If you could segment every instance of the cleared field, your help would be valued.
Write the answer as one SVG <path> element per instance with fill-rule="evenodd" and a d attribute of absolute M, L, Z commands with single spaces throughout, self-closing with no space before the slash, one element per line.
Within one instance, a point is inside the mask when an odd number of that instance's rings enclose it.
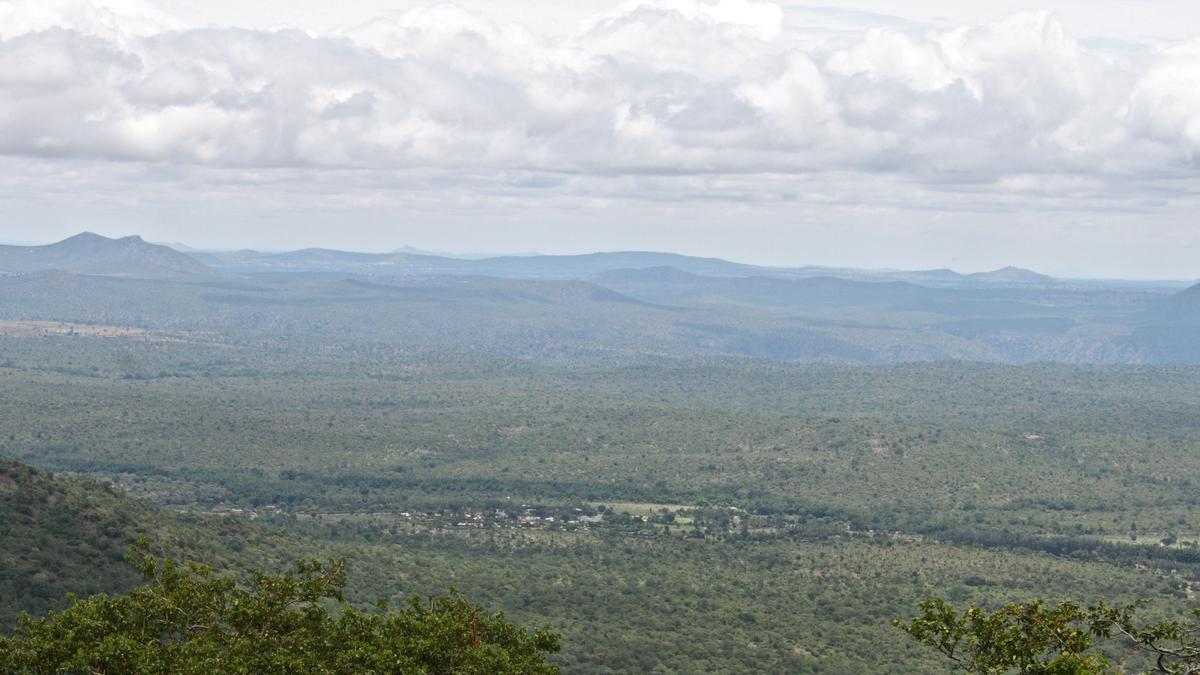
<path fill-rule="evenodd" d="M 601 504 L 599 503 L 591 505 L 594 507 L 603 505 L 609 510 L 618 513 L 626 513 L 633 516 L 643 516 L 661 513 L 665 510 L 672 513 L 694 509 L 695 506 L 676 504 L 671 504 L 644 502 L 613 502 Z"/>
<path fill-rule="evenodd" d="M 0 322 L 0 337 L 76 336 L 85 337 L 156 339 L 147 331 L 142 328 L 49 321 L 38 321 L 9 320 Z"/>

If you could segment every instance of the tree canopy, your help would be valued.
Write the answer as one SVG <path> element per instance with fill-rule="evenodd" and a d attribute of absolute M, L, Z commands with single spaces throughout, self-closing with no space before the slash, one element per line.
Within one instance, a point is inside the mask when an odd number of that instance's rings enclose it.
<path fill-rule="evenodd" d="M 156 557 L 144 540 L 132 549 L 128 557 L 147 582 L 124 596 L 72 598 L 69 608 L 38 619 L 23 617 L 12 637 L 0 638 L 0 671 L 14 673 L 170 673 L 174 674 L 245 673 L 520 673 L 534 675 L 558 673 L 558 668 L 545 660 L 559 649 L 559 636 L 545 628 L 530 631 L 506 621 L 503 614 L 491 614 L 454 592 L 447 596 L 410 599 L 405 607 L 389 610 L 381 600 L 375 613 L 346 607 L 344 596 L 346 561 L 298 560 L 293 571 L 279 576 L 258 572 L 248 588 L 206 566 Z"/>
<path fill-rule="evenodd" d="M 1200 672 L 1200 609 L 1194 610 L 1191 621 L 1173 620 L 1144 621 L 1136 615 L 1141 603 L 1116 608 L 1101 602 L 1088 609 L 1069 601 L 1052 607 L 1040 600 L 1010 604 L 991 613 L 974 605 L 960 613 L 941 599 L 928 599 L 921 603 L 922 614 L 908 621 L 896 620 L 894 625 L 947 658 L 955 670 L 992 675 L 1015 673 L 1034 675 L 1099 675 L 1104 673 L 1135 672 L 1174 675 L 1194 675 Z M 1145 666 L 1130 665 L 1140 659 Z M 1124 652 L 1117 660 L 1112 652 Z"/>

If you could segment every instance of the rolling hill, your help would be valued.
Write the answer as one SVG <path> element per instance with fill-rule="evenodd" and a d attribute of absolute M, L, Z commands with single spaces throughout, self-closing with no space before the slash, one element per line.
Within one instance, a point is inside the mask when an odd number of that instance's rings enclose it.
<path fill-rule="evenodd" d="M 144 529 L 152 507 L 141 502 L 124 499 L 101 483 L 83 480 L 75 481 L 63 480 L 15 462 L 0 460 L 0 567 L 0 625 L 9 626 L 20 610 L 36 613 L 60 606 L 67 592 L 89 593 L 125 590 L 137 581 L 137 575 L 122 559 L 125 549 L 135 539 L 137 529 Z"/>
<path fill-rule="evenodd" d="M 51 246 L 0 248 L 5 275 L 0 276 L 0 321 L 16 322 L 15 331 L 29 330 L 27 322 L 69 322 L 165 333 L 172 339 L 199 332 L 208 340 L 260 341 L 288 338 L 402 345 L 421 352 L 443 349 L 534 358 L 604 360 L 725 356 L 812 362 L 888 363 L 952 359 L 1007 362 L 1128 363 L 1200 361 L 1195 331 L 1186 330 L 1200 289 L 1174 295 L 1169 287 L 1063 283 L 1017 267 L 974 276 L 939 269 L 921 272 L 761 268 L 715 259 L 637 252 L 560 256 L 523 256 L 470 260 L 411 253 L 377 254 L 308 249 L 278 255 L 249 252 L 187 255 L 134 237 L 115 240 L 85 233 Z"/>
<path fill-rule="evenodd" d="M 1181 291 L 1167 298 L 1150 310 L 1149 315 L 1150 320 L 1156 323 L 1200 325 L 1200 283 Z"/>
<path fill-rule="evenodd" d="M 86 232 L 53 244 L 42 246 L 0 246 L 0 274 L 20 274 L 56 270 L 103 276 L 158 279 L 187 279 L 210 278 L 217 276 L 216 272 L 197 260 L 166 246 L 148 243 L 136 236 L 113 239 Z"/>
<path fill-rule="evenodd" d="M 889 363 L 948 359 L 1011 362 L 1042 360 L 1076 363 L 1124 363 L 1198 358 L 1175 344 L 1150 344 L 1132 334 L 1137 316 L 1162 293 L 1125 290 L 985 287 L 958 289 L 925 287 L 903 282 L 867 282 L 833 278 L 707 277 L 668 267 L 600 273 L 589 280 L 513 279 L 487 276 L 399 275 L 394 276 L 283 272 L 239 278 L 189 280 L 91 276 L 53 270 L 0 278 L 0 322 L 67 322 L 151 331 L 166 339 L 234 340 L 336 340 L 347 344 L 384 343 L 422 352 L 447 350 L 559 360 L 663 359 L 705 355 L 813 362 Z"/>
<path fill-rule="evenodd" d="M 329 272 L 366 275 L 482 275 L 507 278 L 577 280 L 608 270 L 672 265 L 693 273 L 717 276 L 744 276 L 766 273 L 768 269 L 711 258 L 700 258 L 664 253 L 640 252 L 619 252 L 578 255 L 539 255 L 465 259 L 410 252 L 360 253 L 321 249 L 304 249 L 282 253 L 262 253 L 251 251 L 193 254 L 196 259 L 217 269 L 242 274 L 277 272 Z"/>
<path fill-rule="evenodd" d="M 795 267 L 773 267 L 744 264 L 721 259 L 657 252 L 636 251 L 604 252 L 575 255 L 528 255 L 475 258 L 450 257 L 404 249 L 388 253 L 361 253 L 322 249 L 304 249 L 281 253 L 266 253 L 251 251 L 189 254 L 212 268 L 235 274 L 294 273 L 332 273 L 385 276 L 404 275 L 477 275 L 519 279 L 582 280 L 611 272 L 670 268 L 694 275 L 719 278 L 764 277 L 793 279 L 832 278 L 863 282 L 904 282 L 932 287 L 962 288 L 975 287 L 1023 287 L 1060 285 L 1054 278 L 1021 268 L 1009 267 L 989 272 L 965 274 L 946 269 L 915 271 L 893 270 L 869 270 L 815 266 Z"/>
<path fill-rule="evenodd" d="M 1191 363 L 1200 362 L 1200 283 L 1154 303 L 1131 320 L 1131 330 L 1128 335 L 1120 338 L 1120 342 L 1135 350 L 1143 356 L 1142 360 L 1149 363 Z"/>
<path fill-rule="evenodd" d="M 833 277 L 786 278 L 763 276 L 731 277 L 713 277 L 697 275 L 670 266 L 604 272 L 591 277 L 595 282 L 626 294 L 659 302 L 682 303 L 711 302 L 729 302 L 752 305 L 781 307 L 874 305 L 910 301 L 922 296 L 937 297 L 944 295 L 947 291 L 925 288 L 906 282 L 888 281 L 859 281 Z"/>
<path fill-rule="evenodd" d="M 1012 266 L 988 272 L 984 272 L 967 275 L 968 278 L 980 281 L 997 283 L 1018 284 L 1048 285 L 1055 281 L 1052 277 L 1026 269 Z"/>
<path fill-rule="evenodd" d="M 7 632 L 22 611 L 35 616 L 67 605 L 67 594 L 122 593 L 143 582 L 138 572 L 124 559 L 130 545 L 143 535 L 160 553 L 180 561 L 198 560 L 232 570 L 244 581 L 255 569 L 278 569 L 307 552 L 323 550 L 307 538 L 289 535 L 236 518 L 170 511 L 142 498 L 131 497 L 120 488 L 86 477 L 57 475 L 0 456 L 0 633 Z"/>

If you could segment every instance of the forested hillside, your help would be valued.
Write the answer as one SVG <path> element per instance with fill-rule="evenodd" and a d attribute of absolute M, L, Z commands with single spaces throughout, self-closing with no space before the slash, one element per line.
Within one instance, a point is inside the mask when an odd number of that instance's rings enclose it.
<path fill-rule="evenodd" d="M 126 590 L 138 577 L 122 559 L 137 530 L 145 531 L 156 520 L 154 510 L 144 503 L 120 497 L 120 492 L 98 482 L 56 480 L 52 476 L 15 462 L 3 461 L 0 465 L 0 620 L 10 627 L 20 609 L 41 614 L 51 607 L 61 607 L 67 592 L 86 594 Z"/>
<path fill-rule="evenodd" d="M 283 537 L 269 530 L 251 527 L 245 520 L 171 512 L 141 499 L 130 497 L 124 489 L 87 477 L 55 475 L 14 461 L 0 461 L 0 622 L 11 627 L 20 611 L 35 614 L 66 607 L 66 594 L 87 595 L 125 592 L 140 580 L 140 574 L 125 560 L 130 548 L 142 536 L 147 537 L 175 557 L 229 565 L 244 575 L 256 567 L 276 569 L 305 548 L 303 539 Z"/>

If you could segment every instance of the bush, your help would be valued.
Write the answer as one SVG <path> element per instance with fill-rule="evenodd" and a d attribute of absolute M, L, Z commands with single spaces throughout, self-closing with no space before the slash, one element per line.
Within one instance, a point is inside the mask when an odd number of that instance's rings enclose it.
<path fill-rule="evenodd" d="M 194 674 L 229 673 L 518 673 L 534 675 L 557 673 L 559 669 L 544 659 L 559 649 L 559 636 L 544 628 L 532 632 L 507 622 L 501 614 L 490 615 L 455 592 L 445 597 L 413 598 L 399 611 L 388 611 L 381 601 L 378 612 L 360 612 L 344 605 L 345 561 L 299 561 L 292 573 L 276 576 L 258 573 L 248 589 L 202 565 L 183 565 L 153 556 L 143 539 L 127 556 L 148 583 L 121 597 L 70 598 L 70 607 L 40 619 L 23 618 L 12 638 L 0 638 L 0 672 L 33 674 L 66 672 Z"/>

